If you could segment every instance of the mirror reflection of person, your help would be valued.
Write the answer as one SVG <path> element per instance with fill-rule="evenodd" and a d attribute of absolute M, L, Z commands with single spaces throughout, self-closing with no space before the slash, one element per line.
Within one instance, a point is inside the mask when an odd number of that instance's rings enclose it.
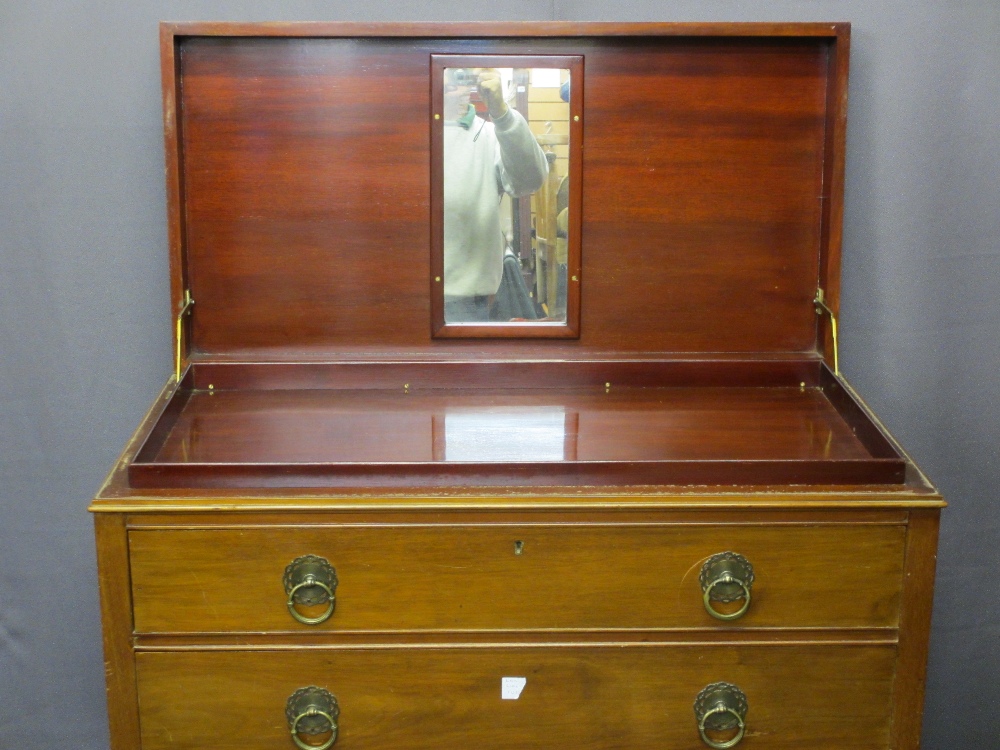
<path fill-rule="evenodd" d="M 446 323 L 489 321 L 489 307 L 501 283 L 505 245 L 500 219 L 500 200 L 505 192 L 516 198 L 529 195 L 541 188 L 548 171 L 547 160 L 523 116 L 505 103 L 500 75 L 494 69 L 463 69 L 445 69 L 443 169 L 444 181 L 444 290 Z M 479 117 L 470 99 L 473 88 L 477 89 L 482 100 L 487 105 L 492 122 Z"/>

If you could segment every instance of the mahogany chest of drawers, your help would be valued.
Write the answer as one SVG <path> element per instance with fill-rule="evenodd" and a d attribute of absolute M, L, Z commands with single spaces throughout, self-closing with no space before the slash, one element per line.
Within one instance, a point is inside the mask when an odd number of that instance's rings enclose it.
<path fill-rule="evenodd" d="M 913 750 L 918 747 L 941 497 L 839 373 L 837 328 L 849 27 L 845 24 L 546 24 L 452 26 L 167 24 L 161 28 L 176 369 L 92 505 L 96 525 L 113 749 L 276 748 L 627 750 L 713 747 Z M 470 88 L 468 138 L 494 138 L 507 250 L 528 292 L 528 313 L 495 317 L 502 290 L 488 296 L 490 321 L 450 318 L 454 273 L 449 176 L 449 96 Z M 548 167 L 532 198 L 507 188 L 505 128 L 529 128 Z M 506 103 L 491 97 L 493 70 Z"/>

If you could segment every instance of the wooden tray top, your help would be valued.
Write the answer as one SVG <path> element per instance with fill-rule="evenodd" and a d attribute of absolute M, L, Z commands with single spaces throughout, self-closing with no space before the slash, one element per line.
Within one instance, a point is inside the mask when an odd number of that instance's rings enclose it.
<path fill-rule="evenodd" d="M 129 468 L 133 486 L 247 487 L 548 486 L 552 485 L 902 483 L 906 463 L 829 377 L 814 386 L 705 386 L 538 388 L 505 387 L 393 389 L 375 388 L 181 389 L 175 394 Z"/>

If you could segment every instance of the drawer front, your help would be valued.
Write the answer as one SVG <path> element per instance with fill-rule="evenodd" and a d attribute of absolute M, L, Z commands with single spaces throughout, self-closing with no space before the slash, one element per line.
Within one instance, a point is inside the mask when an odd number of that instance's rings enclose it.
<path fill-rule="evenodd" d="M 518 749 L 628 750 L 704 748 L 692 707 L 700 690 L 721 680 L 738 686 L 746 696 L 745 734 L 739 748 L 884 749 L 888 747 L 894 650 L 891 646 L 800 645 L 796 646 L 693 646 L 609 647 L 356 649 L 273 652 L 140 652 L 137 662 L 143 750 L 212 748 L 216 750 L 295 749 L 286 718 L 287 699 L 301 687 L 322 687 L 335 697 L 339 711 L 335 750 Z M 504 677 L 525 679 L 517 699 L 501 697 Z"/>
<path fill-rule="evenodd" d="M 904 526 L 834 526 L 554 525 L 512 526 L 430 526 L 269 528 L 178 530 L 133 530 L 129 536 L 136 631 L 149 633 L 222 632 L 576 629 L 630 629 L 759 627 L 895 627 L 898 617 L 905 533 Z M 700 570 L 709 556 L 731 550 L 745 556 L 754 566 L 751 603 L 744 616 L 727 624 L 714 618 L 704 608 Z M 337 581 L 333 615 L 319 625 L 299 624 L 289 611 L 283 576 L 288 563 L 304 555 L 322 556 L 334 567 Z M 313 617 L 323 606 L 300 611 Z"/>

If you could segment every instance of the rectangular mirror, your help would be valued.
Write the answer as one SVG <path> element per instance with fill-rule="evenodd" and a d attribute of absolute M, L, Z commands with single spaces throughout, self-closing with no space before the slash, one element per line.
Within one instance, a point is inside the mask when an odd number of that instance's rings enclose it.
<path fill-rule="evenodd" d="M 579 336 L 580 267 L 580 154 L 582 143 L 583 56 L 469 55 L 431 55 L 432 135 L 432 330 L 434 337 L 509 338 L 573 338 Z"/>

